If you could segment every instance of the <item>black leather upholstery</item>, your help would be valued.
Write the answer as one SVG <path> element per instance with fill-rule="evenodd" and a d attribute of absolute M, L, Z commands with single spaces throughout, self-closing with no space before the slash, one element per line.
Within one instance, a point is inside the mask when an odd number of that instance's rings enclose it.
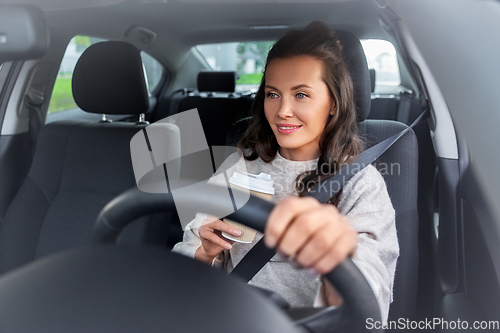
<path fill-rule="evenodd" d="M 145 126 L 131 123 L 97 123 L 82 121 L 61 121 L 44 125 L 39 134 L 33 162 L 25 181 L 10 205 L 0 228 L 0 272 L 4 272 L 43 256 L 59 251 L 71 248 L 90 245 L 93 225 L 99 212 L 109 201 L 122 192 L 136 185 L 130 155 L 130 139 Z M 132 46 L 128 46 L 121 42 L 105 42 L 91 46 L 80 64 L 80 74 L 73 76 L 73 85 L 78 90 L 88 86 L 89 91 L 82 91 L 77 99 L 87 110 L 99 113 L 116 113 L 120 110 L 125 113 L 142 113 L 147 107 L 147 103 L 143 103 L 147 95 L 142 88 L 144 82 L 142 65 L 138 67 L 136 60 L 140 59 L 139 50 Z M 147 237 L 147 224 L 138 222 L 122 238 L 128 242 L 141 242 Z M 139 83 L 121 82 L 108 90 L 101 84 L 124 80 L 130 81 L 138 79 Z M 98 77 L 102 78 L 102 83 L 96 83 L 97 87 L 89 87 L 94 79 Z M 112 65 L 112 70 L 103 70 L 103 63 Z M 126 78 L 121 76 L 124 72 L 128 72 Z M 104 90 L 97 94 L 98 87 Z M 138 91 L 132 91 L 133 87 L 137 87 Z M 112 91 L 106 97 L 106 91 Z M 125 90 L 118 92 L 120 87 Z M 135 73 L 130 72 L 135 67 Z M 105 107 L 110 106 L 110 112 Z M 128 101 L 126 106 L 121 104 Z"/>
<path fill-rule="evenodd" d="M 73 74 L 72 89 L 75 102 L 83 110 L 91 113 L 114 114 L 138 114 L 145 113 L 149 107 L 149 98 L 143 71 L 142 62 L 139 51 L 136 47 L 128 43 L 120 41 L 108 41 L 94 44 L 87 48 L 78 61 Z"/>

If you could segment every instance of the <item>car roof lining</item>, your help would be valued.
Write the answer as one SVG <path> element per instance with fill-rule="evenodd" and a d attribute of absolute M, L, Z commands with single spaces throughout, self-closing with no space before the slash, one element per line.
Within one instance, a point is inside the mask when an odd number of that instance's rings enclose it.
<path fill-rule="evenodd" d="M 86 8 L 75 7 L 80 0 L 65 1 L 73 3 L 74 9 L 45 10 L 48 26 L 51 33 L 51 45 L 65 43 L 64 47 L 74 35 L 83 35 L 113 40 L 124 40 L 132 43 L 158 60 L 168 71 L 174 75 L 172 83 L 176 86 L 175 74 L 184 75 L 185 64 L 192 56 L 192 47 L 199 44 L 222 42 L 270 40 L 277 40 L 289 29 L 301 29 L 314 20 L 322 20 L 337 28 L 354 33 L 359 38 L 375 38 L 388 40 L 393 43 L 397 42 L 383 30 L 380 24 L 379 16 L 395 15 L 377 7 L 372 1 L 358 1 L 334 2 L 315 1 L 314 5 L 287 1 L 258 1 L 254 3 L 246 0 L 223 4 L 220 0 L 208 0 L 212 3 L 180 3 L 176 1 L 163 2 L 146 0 L 91 0 L 95 6 Z M 138 25 L 156 33 L 157 41 L 151 45 L 139 45 L 137 41 L 124 36 L 131 27 Z M 250 26 L 285 24 L 288 29 L 251 29 Z M 405 83 L 410 75 L 405 68 L 400 68 L 403 85 L 411 90 L 412 86 Z M 55 6 L 62 0 L 42 0 L 41 7 L 51 3 Z M 10 0 L 0 0 L 1 4 Z M 35 0 L 23 0 L 30 3 Z"/>
<path fill-rule="evenodd" d="M 289 29 L 300 29 L 315 20 L 322 20 L 337 28 L 351 32 L 359 38 L 377 38 L 397 42 L 382 29 L 378 16 L 390 15 L 386 9 L 381 9 L 370 1 L 356 1 L 334 2 L 315 1 L 314 5 L 287 1 L 258 1 L 254 3 L 246 0 L 235 3 L 223 3 L 219 0 L 208 3 L 181 3 L 172 0 L 167 3 L 145 0 L 132 0 L 125 2 L 121 0 L 92 0 L 87 8 L 75 7 L 81 0 L 64 1 L 58 0 L 42 0 L 40 4 L 45 10 L 48 26 L 51 33 L 51 48 L 58 44 L 58 49 L 66 46 L 68 41 L 75 35 L 83 35 L 113 40 L 122 40 L 129 41 L 155 58 L 173 75 L 170 85 L 177 86 L 176 74 L 184 75 L 187 61 L 192 58 L 192 47 L 199 44 L 222 42 L 270 40 L 277 40 Z M 138 45 L 136 40 L 129 39 L 124 35 L 133 25 L 138 25 L 157 33 L 157 41 L 151 45 Z M 56 5 L 60 2 L 69 2 L 76 8 L 53 10 L 47 9 L 48 4 Z M 261 25 L 275 25 L 279 23 L 290 27 L 286 29 L 251 29 L 250 26 Z M 406 68 L 401 68 L 402 76 L 406 82 L 409 75 L 405 74 Z M 0 0 L 1 4 L 10 0 Z M 35 0 L 23 0 L 28 3 Z M 413 87 L 405 84 L 408 89 Z"/>
<path fill-rule="evenodd" d="M 125 37 L 125 33 L 134 25 L 138 25 L 157 33 L 157 41 L 151 45 L 135 45 L 153 56 L 164 65 L 175 72 L 186 57 L 192 47 L 199 44 L 208 43 L 244 41 L 276 40 L 289 29 L 301 29 L 314 20 L 322 20 L 337 28 L 351 32 L 359 38 L 373 38 L 393 41 L 380 26 L 379 16 L 386 12 L 370 1 L 318 2 L 313 5 L 288 1 L 259 1 L 250 3 L 246 0 L 235 3 L 180 3 L 176 1 L 161 3 L 157 0 L 133 0 L 125 2 L 121 0 L 94 0 L 93 2 L 110 5 L 88 8 L 56 10 L 44 10 L 51 34 L 67 34 L 68 39 L 76 35 L 84 35 L 116 40 L 125 40 L 133 42 Z M 287 25 L 288 29 L 252 29 L 251 26 L 274 25 L 277 24 Z M 43 0 L 42 4 L 49 3 L 58 3 L 62 0 Z M 24 0 L 29 3 L 35 0 Z M 9 0 L 0 0 L 1 3 Z"/>
<path fill-rule="evenodd" d="M 50 26 L 54 29 L 64 27 L 73 31 L 67 32 L 77 34 L 84 29 L 92 29 L 98 32 L 106 31 L 116 38 L 121 37 L 128 28 L 130 24 L 128 19 L 133 17 L 136 24 L 144 26 L 159 33 L 158 39 L 166 31 L 175 31 L 174 36 L 193 45 L 204 42 L 208 43 L 239 40 L 252 40 L 267 39 L 273 35 L 277 38 L 283 34 L 283 29 L 250 29 L 251 26 L 282 24 L 294 28 L 302 28 L 313 20 L 321 20 L 353 33 L 360 38 L 388 38 L 380 27 L 377 14 L 382 11 L 370 1 L 351 1 L 342 3 L 300 4 L 296 3 L 290 4 L 255 3 L 209 4 L 151 3 L 143 4 L 132 2 L 121 3 L 103 7 L 58 11 L 46 11 L 47 18 Z M 87 24 L 92 17 L 92 28 Z M 71 27 L 67 26 L 68 19 L 72 21 Z M 137 17 L 145 17 L 141 22 Z M 122 24 L 127 26 L 121 28 Z"/>
<path fill-rule="evenodd" d="M 194 4 L 198 5 L 201 4 L 227 4 L 232 2 L 227 0 L 147 0 L 70 0 L 23 0 L 21 3 L 35 5 L 45 11 L 51 11 L 88 8 L 97 8 L 125 2 L 142 3 L 171 3 Z M 291 4 L 304 2 L 301 0 L 236 0 L 238 1 L 231 1 L 238 4 L 254 4 L 258 3 L 267 4 Z M 308 0 L 308 3 L 312 4 L 323 3 L 336 3 L 358 1 L 356 0 Z M 0 4 L 11 4 L 13 0 L 0 0 Z"/>

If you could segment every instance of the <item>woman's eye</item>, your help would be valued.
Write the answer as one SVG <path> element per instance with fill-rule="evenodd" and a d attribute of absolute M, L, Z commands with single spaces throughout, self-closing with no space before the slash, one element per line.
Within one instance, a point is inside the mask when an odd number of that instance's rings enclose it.
<path fill-rule="evenodd" d="M 297 98 L 302 99 L 306 98 L 307 96 L 306 94 L 302 93 L 297 93 L 296 96 Z"/>
<path fill-rule="evenodd" d="M 278 96 L 277 94 L 272 92 L 268 92 L 266 96 L 269 98 L 273 99 L 278 97 Z"/>

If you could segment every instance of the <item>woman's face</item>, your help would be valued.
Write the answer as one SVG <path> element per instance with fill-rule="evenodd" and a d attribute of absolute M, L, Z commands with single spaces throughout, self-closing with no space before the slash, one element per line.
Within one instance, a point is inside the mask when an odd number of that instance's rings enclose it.
<path fill-rule="evenodd" d="M 334 102 L 330 95 L 329 90 L 323 79 L 323 67 L 321 61 L 308 56 L 300 56 L 283 59 L 274 59 L 268 64 L 265 76 L 265 92 L 264 107 L 265 115 L 272 129 L 280 147 L 279 151 L 282 156 L 291 160 L 309 160 L 320 157 L 319 140 L 330 116 L 334 114 L 335 108 Z"/>

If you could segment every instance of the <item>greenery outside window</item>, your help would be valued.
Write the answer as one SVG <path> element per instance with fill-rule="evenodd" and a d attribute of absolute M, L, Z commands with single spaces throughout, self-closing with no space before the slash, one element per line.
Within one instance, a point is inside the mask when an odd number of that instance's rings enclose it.
<path fill-rule="evenodd" d="M 91 45 L 100 42 L 104 41 L 104 39 L 97 38 L 86 36 L 75 36 L 69 43 L 62 61 L 60 67 L 53 90 L 48 110 L 48 114 L 78 108 L 73 98 L 71 86 L 72 75 L 77 62 L 82 53 Z M 149 91 L 153 91 L 160 81 L 164 70 L 160 63 L 146 53 L 141 52 L 141 56 L 145 72 Z"/>

